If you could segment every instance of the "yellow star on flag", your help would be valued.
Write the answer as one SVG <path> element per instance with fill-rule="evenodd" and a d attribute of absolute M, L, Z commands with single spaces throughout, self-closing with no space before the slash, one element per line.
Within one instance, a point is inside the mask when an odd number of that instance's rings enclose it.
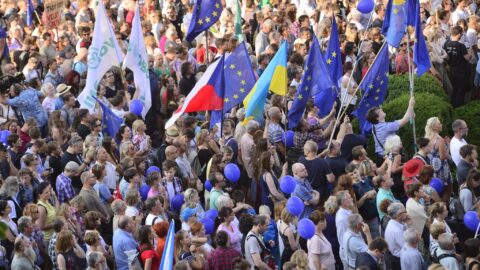
<path fill-rule="evenodd" d="M 396 8 L 395 7 L 393 11 L 395 15 L 396 14 L 398 13 L 398 9 Z"/>
<path fill-rule="evenodd" d="M 336 57 L 337 53 L 336 55 L 336 52 L 332 52 L 332 57 Z"/>
<path fill-rule="evenodd" d="M 378 93 L 382 92 L 381 91 L 381 89 L 379 88 L 375 91 Z"/>
<path fill-rule="evenodd" d="M 217 17 L 218 15 L 219 14 L 215 11 L 213 11 L 212 14 L 213 17 Z"/>
<path fill-rule="evenodd" d="M 309 69 L 308 65 L 305 69 L 307 72 Z"/>
<path fill-rule="evenodd" d="M 370 84 L 369 87 L 371 89 L 373 89 L 374 85 L 372 84 Z"/>
<path fill-rule="evenodd" d="M 308 76 L 307 79 L 309 82 L 311 80 L 311 76 Z"/>
<path fill-rule="evenodd" d="M 385 82 L 383 81 L 384 80 L 380 81 L 380 85 L 381 85 Z"/>
<path fill-rule="evenodd" d="M 239 92 L 240 91 L 242 93 L 246 92 L 245 91 L 245 89 L 244 88 L 240 88 Z"/>
<path fill-rule="evenodd" d="M 224 102 L 228 103 L 230 101 L 228 100 L 230 99 L 226 98 L 225 97 Z"/>
<path fill-rule="evenodd" d="M 233 97 L 234 99 L 238 99 L 238 95 L 236 94 L 234 94 Z"/>
<path fill-rule="evenodd" d="M 305 86 L 305 90 L 308 91 L 309 90 L 309 86 Z"/>
<path fill-rule="evenodd" d="M 242 75 L 242 71 L 238 70 L 240 71 L 237 71 L 237 75 L 240 76 Z"/>
<path fill-rule="evenodd" d="M 210 18 L 208 17 L 206 17 L 205 20 L 206 23 L 209 23 L 210 22 Z"/>
<path fill-rule="evenodd" d="M 331 64 L 332 60 L 329 58 L 328 57 L 327 64 Z"/>
<path fill-rule="evenodd" d="M 300 93 L 300 96 L 299 94 L 297 98 L 301 100 L 302 98 L 303 100 L 303 97 Z"/>
<path fill-rule="evenodd" d="M 201 25 L 203 24 L 203 23 L 202 19 L 200 19 L 196 22 Z"/>
<path fill-rule="evenodd" d="M 220 5 L 218 4 L 220 3 L 216 3 L 215 6 L 217 9 L 218 9 Z"/>
<path fill-rule="evenodd" d="M 241 84 L 243 85 L 247 85 L 246 84 L 245 80 L 241 80 Z"/>
<path fill-rule="evenodd" d="M 230 66 L 230 70 L 231 68 L 232 70 L 235 68 L 235 64 L 231 64 Z"/>
<path fill-rule="evenodd" d="M 377 96 L 376 95 L 374 99 L 377 101 L 378 101 L 379 97 Z"/>

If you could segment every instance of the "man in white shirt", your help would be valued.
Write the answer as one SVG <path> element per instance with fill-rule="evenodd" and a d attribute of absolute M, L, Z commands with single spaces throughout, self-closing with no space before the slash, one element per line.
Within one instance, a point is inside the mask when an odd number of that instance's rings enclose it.
<path fill-rule="evenodd" d="M 389 221 L 385 230 L 385 239 L 388 244 L 388 248 L 389 252 L 387 253 L 391 263 L 390 267 L 387 266 L 387 269 L 397 270 L 401 270 L 400 265 L 400 255 L 402 247 L 405 245 L 405 241 L 403 235 L 407 228 L 406 222 L 407 222 L 409 218 L 406 211 L 404 206 L 400 203 L 392 203 L 387 210 L 388 214 L 392 219 Z"/>
<path fill-rule="evenodd" d="M 456 258 L 454 240 L 454 235 L 447 233 L 442 233 L 438 238 L 439 248 L 436 249 L 434 255 L 442 266 L 449 270 L 457 270 L 464 269 L 460 265 Z"/>
<path fill-rule="evenodd" d="M 465 138 L 468 134 L 468 128 L 467 124 L 464 120 L 460 119 L 456 119 L 452 124 L 452 129 L 454 133 L 454 137 L 451 139 L 450 144 L 450 152 L 452 159 L 456 165 L 457 167 L 458 165 L 462 159 L 460 155 L 460 148 L 465 145 L 467 144 Z"/>
<path fill-rule="evenodd" d="M 162 196 L 155 196 L 157 197 L 152 197 L 147 199 L 145 202 L 145 206 L 148 212 L 148 214 L 145 220 L 145 225 L 153 226 L 155 224 L 164 221 L 168 221 L 168 220 L 164 212 L 164 200 Z"/>
<path fill-rule="evenodd" d="M 348 218 L 352 213 L 351 209 L 353 206 L 353 200 L 351 196 L 348 191 L 339 191 L 336 196 L 338 205 L 340 206 L 336 214 L 335 218 L 335 222 L 337 229 L 337 238 L 341 249 L 342 245 L 343 236 L 348 228 Z M 344 259 L 342 256 L 344 254 L 341 252 L 339 253 L 343 263 Z"/>
<path fill-rule="evenodd" d="M 417 230 L 413 228 L 409 228 L 404 232 L 403 237 L 406 243 L 402 248 L 400 256 L 401 266 L 402 269 L 415 270 L 421 270 L 423 265 L 423 259 L 422 255 L 418 249 L 417 246 L 420 240 L 421 240 L 420 235 Z"/>
<path fill-rule="evenodd" d="M 365 235 L 368 243 L 372 243 L 372 238 L 370 233 L 369 226 L 363 222 L 363 217 L 359 214 L 353 214 L 348 217 L 348 230 L 342 236 L 342 244 L 343 248 L 340 250 L 340 254 L 344 261 L 344 269 L 355 269 L 357 256 L 362 253 L 368 251 L 368 246 L 365 242 L 362 236 L 362 230 Z"/>

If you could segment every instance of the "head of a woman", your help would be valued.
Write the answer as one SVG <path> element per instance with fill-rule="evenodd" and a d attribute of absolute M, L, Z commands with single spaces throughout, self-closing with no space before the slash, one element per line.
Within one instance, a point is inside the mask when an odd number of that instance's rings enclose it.
<path fill-rule="evenodd" d="M 23 214 L 24 216 L 28 216 L 32 218 L 32 222 L 35 222 L 38 218 L 39 213 L 38 209 L 38 205 L 37 205 L 33 203 L 30 203 L 26 205 L 23 210 Z"/>
<path fill-rule="evenodd" d="M 156 223 L 153 225 L 153 229 L 155 232 L 157 236 L 157 237 L 161 238 L 165 238 L 167 235 L 169 227 L 169 223 L 166 221 L 161 221 L 163 222 Z"/>
<path fill-rule="evenodd" d="M 97 228 L 101 223 L 101 221 L 99 213 L 95 211 L 90 211 L 86 213 L 84 217 L 84 225 L 86 230 L 96 230 Z"/>
<path fill-rule="evenodd" d="M 434 136 L 439 134 L 442 130 L 442 123 L 441 123 L 439 118 L 437 117 L 432 117 L 427 120 L 425 128 L 425 137 L 429 139 L 432 139 Z"/>
<path fill-rule="evenodd" d="M 9 215 L 11 211 L 11 207 L 10 206 L 6 200 L 0 200 L 0 215 L 3 217 L 5 217 Z"/>
<path fill-rule="evenodd" d="M 326 217 L 324 213 L 318 210 L 316 210 L 312 212 L 309 217 L 316 226 L 317 229 L 321 231 L 325 230 L 326 228 L 327 223 L 326 221 Z"/>
<path fill-rule="evenodd" d="M 402 147 L 402 143 L 401 138 L 397 135 L 391 135 L 387 137 L 384 147 L 385 149 L 385 154 L 388 154 L 393 152 L 398 149 L 399 151 Z"/>
<path fill-rule="evenodd" d="M 93 174 L 97 179 L 97 180 L 101 182 L 106 175 L 106 173 L 105 166 L 100 164 L 94 164 L 91 170 Z"/>
<path fill-rule="evenodd" d="M 147 245 L 151 246 L 153 242 L 154 238 L 154 233 L 151 226 L 147 225 L 140 227 L 139 231 L 138 232 L 138 240 L 140 245 Z"/>
<path fill-rule="evenodd" d="M 188 234 L 188 232 L 184 230 L 181 230 L 175 234 L 175 244 L 176 254 L 178 258 L 178 256 L 182 250 L 188 250 L 189 247 L 191 243 L 191 239 Z"/>
<path fill-rule="evenodd" d="M 71 231 L 69 230 L 64 230 L 57 234 L 57 238 L 55 247 L 55 251 L 58 253 L 65 253 L 67 252 L 73 247 L 74 243 L 74 237 Z"/>
<path fill-rule="evenodd" d="M 464 243 L 464 247 L 465 257 L 468 258 L 478 258 L 478 257 L 480 253 L 480 239 L 476 238 L 471 238 L 473 239 L 467 239 Z"/>
<path fill-rule="evenodd" d="M 200 222 L 197 221 L 190 225 L 190 230 L 193 236 L 200 237 L 204 237 L 206 232 L 205 230 L 205 226 Z"/>
<path fill-rule="evenodd" d="M 201 145 L 209 142 L 209 139 L 207 138 L 209 134 L 208 130 L 207 129 L 203 129 L 197 134 L 196 139 L 197 145 Z"/>
<path fill-rule="evenodd" d="M 291 223 L 295 220 L 295 216 L 290 213 L 287 208 L 285 208 L 282 210 L 281 217 L 282 222 L 286 223 L 287 224 Z"/>
<path fill-rule="evenodd" d="M 220 222 L 225 223 L 229 223 L 233 221 L 235 217 L 235 216 L 233 212 L 232 208 L 228 207 L 222 207 L 220 210 L 218 215 Z"/>
<path fill-rule="evenodd" d="M 40 200 L 45 202 L 46 201 L 50 198 L 51 194 L 51 186 L 49 182 L 47 181 L 43 182 L 42 182 L 36 186 L 34 193 L 34 200 L 36 197 L 36 201 L 38 201 Z"/>
<path fill-rule="evenodd" d="M 434 219 L 438 219 L 443 221 L 448 215 L 448 210 L 446 206 L 443 202 L 436 202 L 429 207 L 430 218 L 432 222 Z"/>
<path fill-rule="evenodd" d="M 199 194 L 197 190 L 193 188 L 189 188 L 184 192 L 185 204 L 188 207 L 196 207 L 199 202 L 200 199 Z"/>
<path fill-rule="evenodd" d="M 466 180 L 466 184 L 469 189 L 473 190 L 478 187 L 480 186 L 480 171 L 477 169 L 471 169 L 467 176 Z"/>

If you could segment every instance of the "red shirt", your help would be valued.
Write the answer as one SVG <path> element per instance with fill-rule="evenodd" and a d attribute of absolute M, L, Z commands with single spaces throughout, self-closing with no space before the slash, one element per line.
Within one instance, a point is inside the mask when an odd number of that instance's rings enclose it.
<path fill-rule="evenodd" d="M 145 265 L 146 260 L 150 258 L 152 258 L 152 262 L 151 267 L 152 270 L 158 270 L 161 262 L 160 257 L 152 247 L 149 248 L 145 246 L 147 245 L 141 245 L 140 247 L 140 251 L 144 250 L 141 254 L 140 256 L 143 263 Z"/>

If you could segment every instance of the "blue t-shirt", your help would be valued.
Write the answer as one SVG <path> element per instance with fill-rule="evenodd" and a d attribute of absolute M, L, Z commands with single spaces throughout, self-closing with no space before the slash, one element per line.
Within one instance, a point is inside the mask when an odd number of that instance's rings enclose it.
<path fill-rule="evenodd" d="M 375 152 L 380 155 L 384 156 L 384 147 L 387 137 L 391 135 L 395 135 L 398 130 L 399 130 L 400 126 L 400 122 L 397 120 L 398 121 L 390 122 L 385 122 L 379 123 L 374 125 L 374 129 L 375 135 L 374 134 L 375 148 Z"/>
<path fill-rule="evenodd" d="M 107 186 L 103 183 L 96 183 L 94 186 L 95 191 L 96 191 L 99 196 L 101 202 L 104 203 L 108 203 L 108 201 L 112 196 L 111 192 L 110 191 Z"/>

